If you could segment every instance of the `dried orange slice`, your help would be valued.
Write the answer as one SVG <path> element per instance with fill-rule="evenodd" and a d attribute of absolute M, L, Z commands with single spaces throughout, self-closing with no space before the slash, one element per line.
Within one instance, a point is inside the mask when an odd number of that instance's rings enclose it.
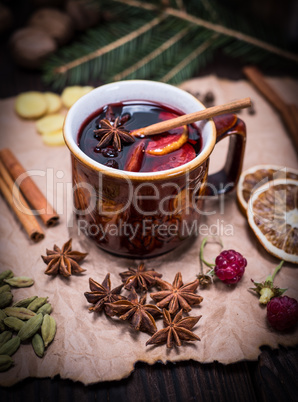
<path fill-rule="evenodd" d="M 269 182 L 256 189 L 248 201 L 247 214 L 248 222 L 260 242 L 268 252 L 280 259 L 298 264 L 298 180 L 286 179 L 276 179 Z"/>
<path fill-rule="evenodd" d="M 276 179 L 283 178 L 298 180 L 298 170 L 282 166 L 272 165 L 256 165 L 242 172 L 237 187 L 237 199 L 241 210 L 246 216 L 247 204 L 249 199 L 252 194 L 257 188 L 266 183 L 270 180 Z"/>

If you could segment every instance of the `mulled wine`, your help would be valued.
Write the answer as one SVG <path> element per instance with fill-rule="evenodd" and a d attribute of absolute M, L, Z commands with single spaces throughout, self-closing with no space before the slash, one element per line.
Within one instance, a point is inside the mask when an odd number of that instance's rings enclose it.
<path fill-rule="evenodd" d="M 202 145 L 201 134 L 198 128 L 194 125 L 182 126 L 164 133 L 156 135 L 139 137 L 130 134 L 135 130 L 166 120 L 181 116 L 182 112 L 157 103 L 144 101 L 125 101 L 106 105 L 94 113 L 82 124 L 78 136 L 78 145 L 84 153 L 99 163 L 115 169 L 136 172 L 152 172 L 161 171 L 177 167 L 191 161 L 200 153 Z"/>

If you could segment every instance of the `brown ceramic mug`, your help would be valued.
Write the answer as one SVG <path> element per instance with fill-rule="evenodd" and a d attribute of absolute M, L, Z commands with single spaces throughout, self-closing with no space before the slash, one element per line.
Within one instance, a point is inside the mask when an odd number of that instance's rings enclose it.
<path fill-rule="evenodd" d="M 212 120 L 196 122 L 202 136 L 202 150 L 196 158 L 185 164 L 175 168 L 156 172 L 127 172 L 111 168 L 95 161 L 82 152 L 78 145 L 78 135 L 83 122 L 91 115 L 105 105 L 125 101 L 151 101 L 167 106 L 185 113 L 189 113 L 204 109 L 203 105 L 192 95 L 176 87 L 167 84 L 149 81 L 134 80 L 113 83 L 96 88 L 78 101 L 68 112 L 64 126 L 64 139 L 71 153 L 74 194 L 74 205 L 79 228 L 102 249 L 117 255 L 136 258 L 145 258 L 160 255 L 173 249 L 194 235 L 198 234 L 200 216 L 204 211 L 204 198 L 208 195 L 223 194 L 233 189 L 237 183 L 241 171 L 245 147 L 246 135 L 245 124 L 234 115 L 225 115 Z M 229 150 L 224 168 L 216 174 L 208 175 L 209 158 L 216 143 L 227 137 L 230 138 Z"/>

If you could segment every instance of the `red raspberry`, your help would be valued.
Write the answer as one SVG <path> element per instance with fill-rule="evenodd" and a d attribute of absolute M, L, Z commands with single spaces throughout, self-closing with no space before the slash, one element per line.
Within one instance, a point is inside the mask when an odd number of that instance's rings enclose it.
<path fill-rule="evenodd" d="M 286 295 L 281 297 L 273 297 L 267 305 L 267 318 L 271 326 L 275 329 L 281 331 L 290 329 L 296 325 L 298 321 L 298 303 L 296 299 L 287 297 Z"/>
<path fill-rule="evenodd" d="M 217 277 L 225 283 L 228 284 L 234 284 L 240 281 L 244 273 L 247 264 L 247 260 L 239 253 L 234 250 L 223 250 L 217 257 L 215 261 L 215 266 L 214 271 Z"/>

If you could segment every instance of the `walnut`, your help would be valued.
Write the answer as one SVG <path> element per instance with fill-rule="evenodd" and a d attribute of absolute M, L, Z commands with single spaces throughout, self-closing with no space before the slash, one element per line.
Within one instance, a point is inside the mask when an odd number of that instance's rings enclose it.
<path fill-rule="evenodd" d="M 39 68 L 45 59 L 57 49 L 57 46 L 54 40 L 46 33 L 38 28 L 34 28 L 28 27 L 29 28 L 24 28 L 17 31 L 13 34 L 10 40 L 10 47 L 12 55 L 16 62 L 21 66 L 34 69 Z"/>
<path fill-rule="evenodd" d="M 72 19 L 74 23 L 75 29 L 78 31 L 84 31 L 92 27 L 98 23 L 100 18 L 99 6 L 91 0 L 68 0 L 66 7 L 66 11 Z"/>
<path fill-rule="evenodd" d="M 10 27 L 11 28 L 13 22 L 13 18 L 11 10 L 9 8 L 2 4 L 0 4 L 0 33 L 7 31 Z"/>
<path fill-rule="evenodd" d="M 39 28 L 45 32 L 56 41 L 58 45 L 62 45 L 67 43 L 72 37 L 74 32 L 73 23 L 71 19 L 67 14 L 56 9 L 48 8 L 42 8 L 34 13 L 30 19 L 28 24 L 33 27 Z"/>

